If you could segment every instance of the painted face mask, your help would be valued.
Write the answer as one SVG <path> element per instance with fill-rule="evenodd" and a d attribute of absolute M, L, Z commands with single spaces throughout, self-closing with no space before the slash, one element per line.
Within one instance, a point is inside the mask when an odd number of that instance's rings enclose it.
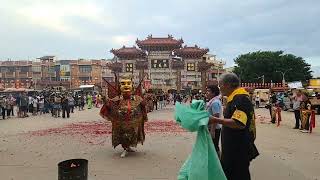
<path fill-rule="evenodd" d="M 129 79 L 121 79 L 120 82 L 120 90 L 122 94 L 127 94 L 132 92 L 133 88 L 132 81 Z"/>

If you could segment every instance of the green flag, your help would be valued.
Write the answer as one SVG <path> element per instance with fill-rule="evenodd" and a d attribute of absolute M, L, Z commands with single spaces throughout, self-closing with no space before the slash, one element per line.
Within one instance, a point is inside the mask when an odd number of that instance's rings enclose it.
<path fill-rule="evenodd" d="M 201 100 L 194 100 L 190 106 L 184 105 L 177 103 L 176 105 L 175 116 L 176 122 L 182 126 L 185 129 L 191 132 L 197 132 L 197 137 L 191 154 L 185 162 L 181 168 L 178 175 L 178 180 L 227 180 L 222 168 L 215 149 L 212 140 L 211 136 L 209 133 L 207 126 L 209 119 L 209 113 L 205 109 L 205 102 Z"/>

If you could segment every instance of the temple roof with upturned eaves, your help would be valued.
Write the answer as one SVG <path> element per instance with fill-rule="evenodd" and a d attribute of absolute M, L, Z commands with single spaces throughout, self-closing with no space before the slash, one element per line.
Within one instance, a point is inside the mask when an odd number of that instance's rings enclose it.
<path fill-rule="evenodd" d="M 188 47 L 187 45 L 182 48 L 178 49 L 176 49 L 174 50 L 174 54 L 177 56 L 184 58 L 200 58 L 204 55 L 209 52 L 209 49 L 207 48 L 201 48 L 196 45 L 192 47 Z"/>
<path fill-rule="evenodd" d="M 147 49 L 151 47 L 167 47 L 176 48 L 180 48 L 183 43 L 182 37 L 181 39 L 174 39 L 172 35 L 168 35 L 168 37 L 154 37 L 151 35 L 149 35 L 146 39 L 142 40 L 136 40 L 136 44 L 142 49 Z"/>
<path fill-rule="evenodd" d="M 123 46 L 122 48 L 118 49 L 112 49 L 110 52 L 114 54 L 117 57 L 121 59 L 127 59 L 144 58 L 146 55 L 146 53 L 140 49 L 136 48 L 135 46 L 131 47 L 127 47 Z"/>

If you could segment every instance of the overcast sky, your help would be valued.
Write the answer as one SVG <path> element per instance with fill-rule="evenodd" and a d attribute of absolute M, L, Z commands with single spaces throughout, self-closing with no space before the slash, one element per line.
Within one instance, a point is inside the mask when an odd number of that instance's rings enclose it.
<path fill-rule="evenodd" d="M 72 0 L 0 0 L 0 60 L 10 59 L 31 59 L 46 55 L 56 55 L 60 59 L 97 58 L 111 58 L 112 54 L 108 51 L 112 48 L 119 48 L 123 45 L 133 46 L 137 38 L 144 39 L 149 33 L 156 37 L 171 34 L 175 37 L 184 39 L 185 44 L 190 45 L 196 44 L 202 47 L 210 49 L 210 53 L 215 54 L 227 62 L 227 66 L 233 65 L 233 59 L 240 54 L 258 50 L 283 50 L 287 53 L 292 53 L 298 56 L 302 56 L 306 61 L 314 66 L 320 65 L 320 0 L 198 0 L 192 1 L 184 0 Z"/>

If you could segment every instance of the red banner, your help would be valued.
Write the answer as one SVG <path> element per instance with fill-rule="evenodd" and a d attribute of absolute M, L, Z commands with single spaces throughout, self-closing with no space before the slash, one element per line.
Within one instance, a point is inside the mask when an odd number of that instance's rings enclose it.
<path fill-rule="evenodd" d="M 311 113 L 311 118 L 309 128 L 310 133 L 312 133 L 312 129 L 315 128 L 315 112 L 313 109 Z"/>

